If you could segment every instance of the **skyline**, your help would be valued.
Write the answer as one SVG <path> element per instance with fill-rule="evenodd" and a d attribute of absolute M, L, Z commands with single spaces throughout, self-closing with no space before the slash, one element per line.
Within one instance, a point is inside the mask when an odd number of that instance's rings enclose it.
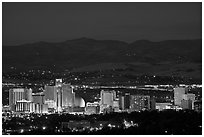
<path fill-rule="evenodd" d="M 2 13 L 3 45 L 18 45 L 28 43 L 34 43 L 39 41 L 54 42 L 58 42 L 85 37 L 101 40 L 107 39 L 118 40 L 129 42 L 144 39 L 152 41 L 160 41 L 174 39 L 200 39 L 202 35 L 201 34 L 201 6 L 202 6 L 200 2 L 170 3 L 146 3 L 136 2 L 132 3 L 108 2 L 109 3 L 101 2 L 95 2 L 87 3 L 83 2 L 77 3 L 68 2 L 64 3 L 26 3 L 28 2 L 18 3 L 14 2 L 10 3 L 4 2 L 2 8 L 3 13 Z"/>

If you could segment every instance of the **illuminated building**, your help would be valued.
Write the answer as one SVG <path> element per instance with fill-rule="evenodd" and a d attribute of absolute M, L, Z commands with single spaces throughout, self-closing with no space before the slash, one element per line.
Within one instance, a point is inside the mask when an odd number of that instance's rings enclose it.
<path fill-rule="evenodd" d="M 57 90 L 55 86 L 45 86 L 45 90 L 44 94 L 45 96 L 44 97 L 46 105 L 47 104 L 48 104 L 48 108 L 52 108 L 57 109 Z"/>
<path fill-rule="evenodd" d="M 17 112 L 25 112 L 29 113 L 30 111 L 30 105 L 31 101 L 29 101 L 22 99 L 23 100 L 16 101 L 16 105 L 15 110 Z"/>
<path fill-rule="evenodd" d="M 113 101 L 115 100 L 114 95 L 115 95 L 115 91 L 106 91 L 102 90 L 100 94 L 101 97 L 100 108 L 101 113 L 105 108 L 109 108 L 109 107 L 113 108 Z"/>
<path fill-rule="evenodd" d="M 124 108 L 124 96 L 120 95 L 119 98 L 119 108 L 120 110 L 124 110 L 125 106 Z"/>
<path fill-rule="evenodd" d="M 156 109 L 160 111 L 166 110 L 167 109 L 171 109 L 172 104 L 170 103 L 156 103 Z"/>
<path fill-rule="evenodd" d="M 182 106 L 181 105 L 181 101 L 183 98 L 184 94 L 186 94 L 186 88 L 180 87 L 176 87 L 178 88 L 174 88 L 174 105 Z"/>
<path fill-rule="evenodd" d="M 45 104 L 49 105 L 48 106 L 48 109 L 55 109 L 56 111 L 56 102 L 53 100 L 45 100 Z"/>
<path fill-rule="evenodd" d="M 31 101 L 33 101 L 32 94 L 32 89 L 25 89 L 25 93 L 24 91 L 25 95 L 25 100 L 33 102 Z"/>
<path fill-rule="evenodd" d="M 87 101 L 86 108 L 86 112 L 85 110 L 86 114 L 90 115 L 91 114 L 98 114 L 100 111 L 100 107 L 98 102 L 92 102 L 94 103 L 88 102 Z"/>
<path fill-rule="evenodd" d="M 57 99 L 57 91 L 55 86 L 45 86 L 45 92 L 44 90 L 45 100 L 52 100 L 56 101 Z"/>
<path fill-rule="evenodd" d="M 31 103 L 32 99 L 32 89 L 16 88 L 12 89 L 10 89 L 9 92 L 9 103 L 10 109 L 11 111 L 15 111 L 15 106 L 17 101 L 19 101 L 23 100 L 30 101 Z"/>
<path fill-rule="evenodd" d="M 106 91 L 102 90 L 101 93 L 101 103 L 102 105 L 113 106 L 114 94 L 115 91 Z"/>
<path fill-rule="evenodd" d="M 114 100 L 113 102 L 113 106 L 114 112 L 118 112 L 119 110 L 119 100 Z"/>
<path fill-rule="evenodd" d="M 56 79 L 55 84 L 57 96 L 57 101 L 56 99 L 57 105 L 57 110 L 58 112 L 62 111 L 62 79 Z"/>
<path fill-rule="evenodd" d="M 192 100 L 188 99 L 190 100 L 183 100 L 185 99 L 181 100 L 181 105 L 182 109 L 190 109 L 191 111 L 192 107 Z"/>
<path fill-rule="evenodd" d="M 150 96 L 136 95 L 131 95 L 130 98 L 130 110 L 133 111 L 148 110 L 150 110 Z"/>
<path fill-rule="evenodd" d="M 77 107 L 85 107 L 85 102 L 83 98 L 81 97 L 76 97 L 75 99 L 74 106 Z"/>
<path fill-rule="evenodd" d="M 73 89 L 71 85 L 72 84 L 66 84 L 62 83 L 62 79 L 56 79 L 55 84 L 55 86 L 45 86 L 45 104 L 48 104 L 48 108 L 50 109 L 54 109 L 58 112 L 64 111 L 68 111 L 68 112 L 72 110 L 75 105 L 75 92 L 74 94 Z"/>
<path fill-rule="evenodd" d="M 62 87 L 62 108 L 73 107 L 74 107 L 75 97 L 75 92 L 74 94 L 72 86 L 69 84 L 63 84 Z"/>
<path fill-rule="evenodd" d="M 183 97 L 184 100 L 191 100 L 192 105 L 191 103 L 192 106 L 192 109 L 194 109 L 195 95 L 196 94 L 189 93 L 188 94 L 184 94 Z"/>
<path fill-rule="evenodd" d="M 48 105 L 47 104 L 43 104 L 42 106 L 42 110 L 41 113 L 48 113 Z"/>
<path fill-rule="evenodd" d="M 33 103 L 40 104 L 44 104 L 45 103 L 44 96 L 45 96 L 44 93 L 40 92 L 42 93 L 38 93 L 32 94 L 33 102 Z"/>

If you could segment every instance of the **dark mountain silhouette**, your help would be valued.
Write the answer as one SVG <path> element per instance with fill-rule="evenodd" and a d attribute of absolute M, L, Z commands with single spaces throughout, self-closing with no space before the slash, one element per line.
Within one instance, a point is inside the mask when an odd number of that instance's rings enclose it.
<path fill-rule="evenodd" d="M 15 67 L 19 70 L 31 69 L 36 68 L 46 68 L 60 70 L 68 69 L 71 70 L 74 68 L 82 68 L 86 66 L 92 66 L 107 63 L 128 65 L 129 68 L 131 66 L 127 64 L 132 64 L 132 67 L 138 67 L 137 69 L 141 68 L 141 72 L 144 64 L 148 64 L 153 65 L 157 64 L 157 68 L 161 67 L 168 64 L 168 67 L 178 64 L 186 64 L 190 63 L 193 70 L 194 68 L 193 64 L 202 64 L 202 40 L 170 40 L 158 42 L 153 42 L 145 40 L 139 40 L 129 44 L 125 42 L 113 40 L 98 40 L 86 38 L 81 38 L 57 43 L 41 42 L 34 43 L 30 44 L 25 44 L 17 46 L 3 46 L 2 50 L 3 60 L 3 72 L 9 71 L 11 67 Z M 103 65 L 102 65 L 100 69 L 103 69 Z M 136 63 L 138 65 L 133 65 Z"/>

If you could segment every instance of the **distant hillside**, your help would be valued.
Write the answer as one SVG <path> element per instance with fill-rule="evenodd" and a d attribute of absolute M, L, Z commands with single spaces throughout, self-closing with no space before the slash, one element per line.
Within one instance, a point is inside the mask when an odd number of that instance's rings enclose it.
<path fill-rule="evenodd" d="M 135 63 L 148 64 L 153 65 L 166 62 L 171 65 L 176 64 L 184 64 L 188 63 L 193 64 L 193 63 L 200 64 L 202 63 L 202 40 L 172 40 L 157 42 L 153 42 L 145 40 L 140 40 L 129 44 L 125 42 L 113 40 L 97 40 L 85 38 L 79 38 L 81 39 L 69 40 L 64 42 L 56 43 L 41 42 L 16 46 L 3 46 L 2 50 L 3 60 L 3 72 L 9 72 L 11 67 L 15 67 L 19 70 L 23 70 L 37 68 L 46 68 L 58 70 L 63 70 L 67 69 L 76 71 L 77 70 L 83 71 L 84 70 L 79 68 L 89 68 L 89 66 L 97 65 L 96 68 L 102 70 L 104 65 L 98 65 L 96 64 L 108 64 L 109 67 L 114 66 L 123 66 L 124 69 L 124 63 L 128 67 L 128 64 Z M 109 65 L 111 64 L 123 64 L 121 65 Z M 160 68 L 158 64 L 156 68 Z M 142 65 L 140 65 L 141 69 L 142 71 Z M 104 67 L 106 69 L 108 68 Z"/>

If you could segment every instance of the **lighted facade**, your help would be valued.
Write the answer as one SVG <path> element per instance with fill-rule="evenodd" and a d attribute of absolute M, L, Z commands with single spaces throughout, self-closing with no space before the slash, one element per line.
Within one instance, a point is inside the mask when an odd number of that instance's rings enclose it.
<path fill-rule="evenodd" d="M 130 110 L 133 111 L 148 110 L 150 110 L 150 96 L 136 95 L 131 95 L 130 98 Z"/>
<path fill-rule="evenodd" d="M 10 89 L 9 92 L 9 103 L 10 109 L 11 111 L 15 111 L 15 106 L 17 101 L 26 100 L 26 101 L 30 101 L 31 103 L 32 99 L 32 89 L 18 88 L 13 88 L 15 89 Z"/>
<path fill-rule="evenodd" d="M 183 100 L 183 97 L 186 92 L 186 88 L 180 87 L 176 87 L 178 88 L 174 88 L 174 105 L 182 106 L 181 105 L 181 100 Z"/>
<path fill-rule="evenodd" d="M 62 108 L 73 107 L 74 106 L 75 96 L 75 92 L 74 94 L 73 89 L 71 85 L 72 84 L 63 84 L 62 87 Z"/>
<path fill-rule="evenodd" d="M 188 109 L 192 110 L 192 100 L 188 99 L 190 100 L 183 100 L 185 99 L 181 100 L 181 105 L 182 109 Z"/>
<path fill-rule="evenodd" d="M 195 95 L 196 94 L 189 93 L 187 95 L 186 93 L 183 97 L 184 100 L 191 100 L 192 109 L 194 109 Z"/>

